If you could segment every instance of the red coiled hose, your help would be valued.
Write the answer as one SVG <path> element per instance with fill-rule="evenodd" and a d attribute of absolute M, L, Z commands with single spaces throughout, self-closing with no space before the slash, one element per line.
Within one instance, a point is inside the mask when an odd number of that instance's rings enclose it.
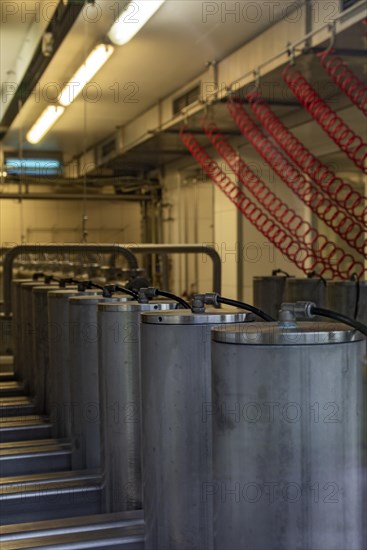
<path fill-rule="evenodd" d="M 367 174 L 367 144 L 335 113 L 319 95 L 299 71 L 288 65 L 283 72 L 283 79 L 302 105 L 326 132 L 329 136 L 363 172 Z"/>
<path fill-rule="evenodd" d="M 353 221 L 345 214 L 311 183 L 305 179 L 282 152 L 278 150 L 259 128 L 255 124 L 245 111 L 242 106 L 231 98 L 228 102 L 227 106 L 232 117 L 242 132 L 261 156 L 272 168 L 289 188 L 321 219 L 352 247 L 364 256 L 367 252 L 367 245 L 364 238 L 364 233 L 359 224 Z"/>
<path fill-rule="evenodd" d="M 341 265 L 346 256 L 342 250 L 334 245 L 325 235 L 321 234 L 273 193 L 261 179 L 250 169 L 224 137 L 224 136 L 214 124 L 207 124 L 203 122 L 202 127 L 208 138 L 217 151 L 236 175 L 244 187 L 249 190 L 252 194 L 267 211 L 287 230 L 290 235 L 295 237 L 308 250 L 309 258 L 316 256 L 321 263 L 333 276 L 340 277 L 347 275 L 339 269 L 339 264 Z M 334 257 L 330 259 L 330 255 L 332 250 L 334 251 Z"/>
<path fill-rule="evenodd" d="M 330 50 L 317 55 L 319 55 L 323 66 L 330 77 L 355 105 L 359 109 L 367 116 L 367 86 L 355 75 L 342 58 L 330 54 Z"/>
<path fill-rule="evenodd" d="M 246 96 L 249 102 L 251 108 L 258 120 L 266 129 L 276 142 L 301 170 L 320 186 L 323 191 L 333 200 L 338 207 L 342 207 L 348 214 L 352 216 L 365 227 L 367 222 L 367 207 L 364 206 L 365 197 L 353 189 L 351 185 L 338 177 L 324 164 L 306 148 L 273 112 L 269 106 L 264 101 L 259 92 L 252 92 Z"/>
<path fill-rule="evenodd" d="M 232 182 L 220 168 L 215 160 L 206 152 L 193 135 L 181 128 L 180 135 L 182 141 L 205 172 L 212 180 L 255 227 L 287 257 L 306 273 L 311 269 L 317 271 L 324 276 L 332 275 L 336 270 L 334 268 L 332 273 L 327 266 L 320 263 L 318 259 L 309 256 L 309 250 L 303 246 L 263 212 L 255 203 L 251 201 L 241 189 Z M 343 279 L 349 278 L 354 271 L 360 277 L 364 272 L 364 265 L 355 261 L 352 257 L 333 245 L 326 256 L 330 265 L 338 265 L 338 272 Z"/>

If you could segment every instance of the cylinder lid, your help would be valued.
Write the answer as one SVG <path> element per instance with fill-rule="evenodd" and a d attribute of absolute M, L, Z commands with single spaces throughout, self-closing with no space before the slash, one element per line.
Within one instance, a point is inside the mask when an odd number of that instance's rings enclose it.
<path fill-rule="evenodd" d="M 45 285 L 35 287 L 32 291 L 35 293 L 46 293 L 51 291 L 60 290 L 69 290 L 69 291 L 73 290 L 77 290 L 77 288 L 75 285 L 67 286 L 63 288 L 58 288 L 58 283 L 53 283 L 55 284 L 49 283 L 51 284 L 43 284 Z"/>
<path fill-rule="evenodd" d="M 90 305 L 94 305 L 102 303 L 125 303 L 132 300 L 132 298 L 126 295 L 122 296 L 116 296 L 105 298 L 100 296 L 90 295 L 78 296 L 80 295 L 74 295 L 69 299 L 69 303 L 76 305 L 82 305 L 86 304 Z"/>
<path fill-rule="evenodd" d="M 159 300 L 154 300 L 145 304 L 141 304 L 136 301 L 131 301 L 123 303 L 104 303 L 102 302 L 98 303 L 98 311 L 109 312 L 129 311 L 144 312 L 158 310 L 166 310 L 173 309 L 177 306 L 177 302 L 170 300 L 165 301 Z"/>
<path fill-rule="evenodd" d="M 194 313 L 189 309 L 181 310 L 169 311 L 157 314 L 155 313 L 147 313 L 142 315 L 142 322 L 148 324 L 173 325 L 199 325 L 234 323 L 241 323 L 255 320 L 254 315 L 237 308 L 218 309 L 214 308 L 209 308 L 203 313 Z"/>
<path fill-rule="evenodd" d="M 41 281 L 37 281 L 31 280 L 33 281 L 28 281 L 21 284 L 21 288 L 30 289 L 37 286 L 44 286 L 44 283 Z"/>
<path fill-rule="evenodd" d="M 277 280 L 283 281 L 287 279 L 294 279 L 295 277 L 291 275 L 288 276 L 284 275 L 270 275 L 268 276 L 254 276 L 253 279 L 255 281 L 279 281 Z"/>
<path fill-rule="evenodd" d="M 335 281 L 328 281 L 327 283 L 327 287 L 335 286 L 340 287 L 338 286 L 352 287 L 356 287 L 357 285 L 361 286 L 365 286 L 367 285 L 367 281 L 353 281 L 349 280 L 337 281 L 333 280 Z"/>
<path fill-rule="evenodd" d="M 352 328 L 340 323 L 322 322 L 313 322 L 288 323 L 278 323 L 274 322 L 266 323 L 261 323 L 257 322 L 244 325 L 237 325 L 234 327 L 217 327 L 212 330 L 212 341 L 229 344 L 250 345 L 272 345 L 291 346 L 331 344 L 353 342 L 363 340 L 364 336 L 359 332 Z"/>
<path fill-rule="evenodd" d="M 322 279 L 318 277 L 310 278 L 304 278 L 288 277 L 287 279 L 286 277 L 287 284 L 294 286 L 301 285 L 308 285 L 310 286 L 318 284 L 322 284 L 326 286 L 326 283 L 328 283 L 328 279 Z"/>
<path fill-rule="evenodd" d="M 33 280 L 34 279 L 26 278 L 16 278 L 18 279 L 13 279 L 11 280 L 12 284 L 16 285 L 20 285 L 27 282 L 32 282 Z"/>
<path fill-rule="evenodd" d="M 70 289 L 61 289 L 49 292 L 48 297 L 56 299 L 56 298 L 60 299 L 67 298 L 73 296 L 77 294 L 80 295 L 84 295 L 88 294 L 92 296 L 101 295 L 102 293 L 101 291 L 92 289 L 89 289 L 84 292 L 79 291 L 76 287 L 74 290 Z"/>

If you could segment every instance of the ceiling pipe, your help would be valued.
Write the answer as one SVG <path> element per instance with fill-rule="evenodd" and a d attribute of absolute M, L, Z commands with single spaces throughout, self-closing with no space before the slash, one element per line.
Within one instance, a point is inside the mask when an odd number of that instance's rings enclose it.
<path fill-rule="evenodd" d="M 116 201 L 146 201 L 151 200 L 150 195 L 126 194 L 89 194 L 85 195 L 80 193 L 7 193 L 0 193 L 0 201 L 3 200 L 71 200 L 80 201 L 85 199 L 89 200 Z"/>

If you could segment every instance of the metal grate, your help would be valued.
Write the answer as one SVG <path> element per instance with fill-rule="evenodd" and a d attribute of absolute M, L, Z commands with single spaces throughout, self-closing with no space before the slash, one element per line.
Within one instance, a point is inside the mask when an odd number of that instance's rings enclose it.
<path fill-rule="evenodd" d="M 176 114 L 182 111 L 182 109 L 190 105 L 196 101 L 200 98 L 200 92 L 201 86 L 199 84 L 189 90 L 184 94 L 180 96 L 173 100 L 173 114 Z"/>

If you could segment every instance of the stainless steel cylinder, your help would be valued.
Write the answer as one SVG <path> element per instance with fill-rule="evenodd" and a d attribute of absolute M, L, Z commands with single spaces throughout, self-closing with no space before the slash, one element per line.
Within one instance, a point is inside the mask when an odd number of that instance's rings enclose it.
<path fill-rule="evenodd" d="M 129 302 L 131 298 L 124 296 L 117 296 L 110 298 L 103 298 L 99 296 L 72 296 L 69 300 L 70 344 L 72 351 L 70 355 L 71 426 L 72 448 L 72 466 L 73 470 L 90 469 L 98 469 L 101 465 L 100 428 L 100 409 L 98 363 L 97 303 L 110 303 L 115 304 Z"/>
<path fill-rule="evenodd" d="M 31 282 L 31 279 L 20 278 L 20 279 L 12 279 L 12 288 L 11 292 L 12 298 L 12 336 L 13 346 L 14 368 L 14 372 L 18 380 L 23 380 L 23 345 L 22 343 L 23 339 L 22 330 L 23 326 L 22 319 L 21 302 L 20 298 L 21 286 L 24 282 Z"/>
<path fill-rule="evenodd" d="M 214 329 L 212 334 L 213 412 L 213 482 L 203 486 L 203 499 L 214 503 L 214 550 L 247 548 L 254 550 L 327 550 L 366 550 L 366 465 L 363 447 L 366 397 L 365 357 L 366 341 L 360 334 L 343 324 L 309 322 L 296 324 L 258 323 L 242 327 Z"/>
<path fill-rule="evenodd" d="M 51 382 L 49 374 L 49 351 L 48 328 L 49 324 L 48 317 L 48 292 L 57 290 L 57 283 L 33 287 L 32 291 L 33 309 L 33 351 L 34 355 L 33 362 L 36 367 L 35 372 L 35 377 L 36 387 L 34 400 L 37 411 L 42 414 L 50 415 L 50 386 Z M 75 286 L 66 287 L 67 290 L 75 290 Z"/>
<path fill-rule="evenodd" d="M 326 308 L 336 311 L 352 318 L 354 318 L 357 309 L 357 315 L 356 319 L 362 323 L 367 324 L 367 281 L 328 281 L 326 289 Z"/>
<path fill-rule="evenodd" d="M 275 319 L 278 319 L 278 315 L 281 305 L 284 301 L 284 295 L 285 285 L 287 277 L 283 276 L 277 276 L 257 276 L 253 278 L 253 304 L 267 313 Z"/>
<path fill-rule="evenodd" d="M 213 546 L 212 503 L 202 502 L 202 487 L 212 481 L 211 366 L 211 328 L 219 324 L 238 323 L 253 319 L 253 315 L 234 309 L 223 311 L 212 309 L 203 314 L 194 314 L 187 310 L 142 315 L 141 340 L 143 447 L 143 470 L 144 508 L 146 531 L 145 550 L 210 550 Z"/>
<path fill-rule="evenodd" d="M 285 285 L 284 296 L 284 302 L 310 301 L 315 303 L 319 307 L 326 307 L 326 281 L 320 278 L 287 278 Z"/>
<path fill-rule="evenodd" d="M 48 293 L 48 311 L 49 325 L 48 329 L 49 347 L 49 368 L 50 390 L 50 418 L 52 425 L 52 433 L 53 437 L 60 438 L 70 437 L 71 433 L 70 418 L 70 341 L 69 306 L 68 299 L 73 296 L 78 295 L 85 295 L 76 290 L 56 290 Z M 86 293 L 97 295 L 98 293 L 94 291 L 86 291 Z"/>
<path fill-rule="evenodd" d="M 105 480 L 104 503 L 107 512 L 116 512 L 142 508 L 141 465 L 141 434 L 140 363 L 140 314 L 147 311 L 164 310 L 175 308 L 177 303 L 161 301 L 144 304 L 130 302 L 123 304 L 98 304 L 98 311 L 100 392 L 102 425 L 102 464 Z"/>
<path fill-rule="evenodd" d="M 23 381 L 26 389 L 33 397 L 36 392 L 36 367 L 34 361 L 34 345 L 37 345 L 37 341 L 34 338 L 34 327 L 33 308 L 32 291 L 35 287 L 44 286 L 43 281 L 34 281 L 26 282 L 20 285 L 20 293 L 22 328 L 22 343 L 23 365 Z"/>

